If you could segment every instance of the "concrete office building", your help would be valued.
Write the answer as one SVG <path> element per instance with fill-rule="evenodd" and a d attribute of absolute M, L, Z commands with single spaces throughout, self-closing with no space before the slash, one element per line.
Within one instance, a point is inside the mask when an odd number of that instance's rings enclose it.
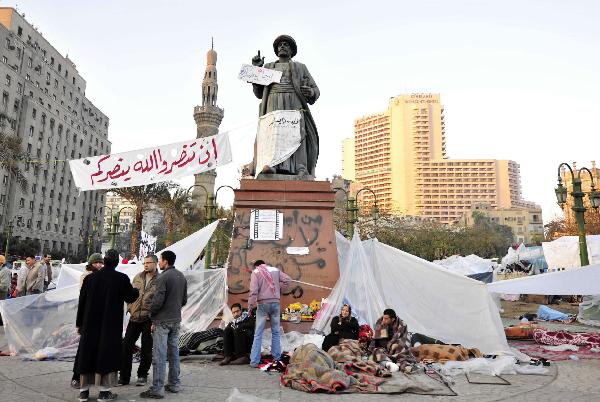
<path fill-rule="evenodd" d="M 22 191 L 8 172 L 0 169 L 0 229 L 5 230 L 9 225 L 13 227 L 12 237 L 18 239 L 36 239 L 40 241 L 40 252 L 62 251 L 70 255 L 87 253 L 87 239 L 92 230 L 92 221 L 95 216 L 99 223 L 103 221 L 104 196 L 101 192 L 90 191 L 78 193 L 69 169 L 67 160 L 109 153 L 111 145 L 107 138 L 109 119 L 85 97 L 86 82 L 79 73 L 73 61 L 59 53 L 42 35 L 38 30 L 13 8 L 1 7 L 0 12 L 0 89 L 2 96 L 0 107 L 0 130 L 3 135 L 20 137 L 23 149 L 29 154 L 29 161 L 21 165 L 28 183 L 26 191 Z"/>
<path fill-rule="evenodd" d="M 494 208 L 510 208 L 514 207 L 535 208 L 535 204 L 522 200 L 521 193 L 519 165 L 513 161 L 488 159 L 470 160 L 459 160 L 447 159 L 446 148 L 444 111 L 439 94 L 412 93 L 390 98 L 388 109 L 381 113 L 372 114 L 355 120 L 354 149 L 345 141 L 343 148 L 344 174 L 354 173 L 356 182 L 369 187 L 376 193 L 379 206 L 382 212 L 422 217 L 445 223 L 453 223 L 459 220 L 464 210 L 476 202 L 487 202 Z M 372 202 L 371 195 L 365 191 L 363 202 Z M 354 160 L 354 172 L 349 167 Z"/>

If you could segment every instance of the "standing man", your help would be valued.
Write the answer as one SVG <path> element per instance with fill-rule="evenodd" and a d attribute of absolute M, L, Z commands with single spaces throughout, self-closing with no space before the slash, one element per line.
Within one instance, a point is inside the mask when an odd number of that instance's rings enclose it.
<path fill-rule="evenodd" d="M 152 356 L 153 342 L 151 328 L 150 311 L 154 294 L 156 289 L 157 267 L 158 258 L 154 255 L 149 255 L 144 258 L 144 270 L 136 275 L 133 280 L 133 287 L 139 290 L 140 294 L 137 300 L 128 306 L 128 310 L 130 317 L 123 342 L 119 385 L 125 385 L 129 384 L 131 375 L 133 350 L 137 339 L 141 336 L 141 358 L 137 373 L 137 381 L 135 385 L 140 386 L 146 385 L 148 373 L 152 360 Z"/>
<path fill-rule="evenodd" d="M 20 270 L 18 275 L 17 290 L 19 296 L 22 296 L 42 293 L 44 284 L 44 275 L 45 271 L 39 262 L 36 262 L 34 254 L 31 254 L 26 257 L 24 266 Z"/>
<path fill-rule="evenodd" d="M 183 274 L 173 266 L 177 257 L 174 252 L 168 250 L 161 253 L 159 261 L 159 267 L 163 271 L 156 280 L 156 288 L 150 311 L 150 317 L 152 321 L 153 343 L 153 357 L 152 361 L 153 371 L 153 385 L 146 391 L 139 395 L 144 398 L 163 399 L 165 390 L 172 393 L 177 393 L 180 389 L 180 381 L 179 350 L 178 346 L 182 307 L 187 303 L 187 282 Z M 167 357 L 169 362 L 168 384 L 164 384 Z"/>
<path fill-rule="evenodd" d="M 45 268 L 44 281 L 44 290 L 45 292 L 48 288 L 48 287 L 52 280 L 51 254 L 45 254 L 43 257 L 41 264 Z"/>
<path fill-rule="evenodd" d="M 139 291 L 131 286 L 128 276 L 115 270 L 119 262 L 119 255 L 116 250 L 111 249 L 106 252 L 104 259 L 104 267 L 98 271 L 85 277 L 80 293 L 76 322 L 77 331 L 81 335 L 77 359 L 77 371 L 81 374 L 79 402 L 87 402 L 89 397 L 89 386 L 94 385 L 101 387 L 97 401 L 102 402 L 114 400 L 118 395 L 111 393 L 111 388 L 116 382 L 117 373 L 120 367 L 120 353 L 122 346 L 123 310 L 123 303 L 132 303 L 139 297 Z"/>
<path fill-rule="evenodd" d="M 275 361 L 280 360 L 281 356 L 280 331 L 280 304 L 281 290 L 287 290 L 291 282 L 291 278 L 286 274 L 275 267 L 267 266 L 263 260 L 257 260 L 254 264 L 255 268 L 251 274 L 250 287 L 250 292 L 248 302 L 248 311 L 257 305 L 256 324 L 250 358 L 250 367 L 257 368 L 260 361 L 261 354 L 262 336 L 267 317 L 270 319 L 272 336 L 271 349 L 271 353 Z"/>
<path fill-rule="evenodd" d="M 4 256 L 0 254 L 0 300 L 5 300 L 10 291 L 11 283 L 11 277 L 9 269 L 6 267 L 5 263 L 6 261 Z M 2 317 L 0 315 L 0 325 L 3 325 Z"/>

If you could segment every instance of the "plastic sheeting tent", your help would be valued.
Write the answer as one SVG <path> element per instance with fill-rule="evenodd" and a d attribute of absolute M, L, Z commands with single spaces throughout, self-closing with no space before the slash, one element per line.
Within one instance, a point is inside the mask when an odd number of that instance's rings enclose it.
<path fill-rule="evenodd" d="M 544 250 L 539 246 L 526 247 L 522 242 L 516 250 L 511 247 L 508 248 L 507 253 L 501 260 L 502 265 L 510 265 L 516 263 L 520 261 L 526 261 L 532 263 L 538 259 L 544 256 Z"/>
<path fill-rule="evenodd" d="M 497 264 L 488 259 L 485 259 L 473 254 L 464 257 L 456 255 L 440 260 L 432 261 L 436 264 L 448 269 L 453 272 L 463 275 L 469 275 L 485 273 L 493 271 Z"/>
<path fill-rule="evenodd" d="M 80 267 L 65 265 L 60 277 L 65 276 L 61 283 L 66 286 L 46 293 L 5 300 L 0 302 L 0 309 L 4 322 L 6 339 L 11 353 L 33 353 L 44 348 L 55 348 L 57 356 L 74 356 L 79 339 L 75 331 L 75 320 L 78 304 Z M 181 332 L 196 332 L 206 329 L 227 303 L 227 276 L 226 269 L 184 271 L 188 284 L 188 303 L 182 310 Z M 179 250 L 177 256 L 183 260 L 195 260 L 205 246 L 217 225 L 204 227 L 200 232 L 204 231 L 203 242 L 194 242 L 194 247 L 187 250 Z M 119 269 L 132 277 L 143 268 L 140 264 L 120 265 Z M 195 253 L 195 257 L 186 256 Z"/>
<path fill-rule="evenodd" d="M 372 239 L 361 242 L 354 238 L 348 250 L 348 256 L 340 256 L 341 262 L 347 257 L 346 266 L 350 270 L 342 269 L 340 278 L 331 294 L 339 301 L 338 293 L 345 295 L 352 303 L 355 293 L 378 294 L 383 300 L 385 307 L 394 308 L 397 313 L 407 324 L 409 331 L 421 333 L 441 340 L 448 343 L 459 343 L 467 347 L 477 347 L 485 354 L 502 353 L 512 353 L 508 345 L 498 310 L 485 284 L 461 275 L 442 269 L 437 265 L 384 244 Z M 337 302 L 333 309 L 325 311 L 313 325 L 313 329 L 322 329 L 339 310 L 342 302 Z M 378 301 L 374 303 L 366 297 L 364 302 L 379 316 L 383 310 Z M 353 272 L 363 272 L 370 277 L 368 280 L 344 278 Z M 368 307 L 352 305 L 355 309 Z M 348 241 L 338 238 L 338 242 Z M 351 258 L 354 265 L 348 264 Z M 373 327 L 374 320 L 368 323 Z M 360 257 L 363 252 L 366 259 Z"/>
<path fill-rule="evenodd" d="M 552 270 L 563 268 L 572 268 L 581 266 L 579 250 L 579 241 L 577 236 L 564 236 L 553 241 L 542 243 L 543 250 L 549 269 Z M 586 238 L 590 265 L 600 264 L 600 235 L 588 235 Z"/>

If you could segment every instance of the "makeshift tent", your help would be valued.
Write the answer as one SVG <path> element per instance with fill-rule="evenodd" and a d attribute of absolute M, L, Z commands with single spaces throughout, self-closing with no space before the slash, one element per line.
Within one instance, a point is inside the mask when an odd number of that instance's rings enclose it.
<path fill-rule="evenodd" d="M 372 302 L 370 295 L 379 295 L 383 299 L 385 307 L 394 308 L 397 313 L 408 325 L 409 331 L 421 333 L 449 343 L 459 343 L 469 348 L 476 347 L 486 354 L 499 353 L 511 353 L 507 343 L 498 310 L 487 289 L 485 284 L 441 268 L 437 265 L 371 239 L 360 242 L 353 238 L 346 255 L 340 255 L 340 261 L 346 261 L 337 284 L 332 293 L 334 308 L 322 312 L 319 320 L 314 323 L 313 329 L 325 332 L 333 315 L 337 314 L 341 303 L 339 295 L 343 295 L 353 303 L 353 309 L 372 310 L 378 315 L 382 315 L 383 309 L 377 296 Z M 368 306 L 357 306 L 353 299 L 358 298 L 354 294 L 360 292 L 369 296 L 360 299 Z M 365 275 L 358 278 L 347 278 L 353 275 Z M 338 237 L 338 242 L 348 242 Z M 363 251 L 367 259 L 361 258 Z M 374 320 L 368 323 L 373 326 Z M 344 249 L 338 246 L 338 250 Z"/>
<path fill-rule="evenodd" d="M 497 265 L 489 259 L 485 259 L 473 254 L 464 257 L 457 255 L 450 256 L 442 260 L 435 260 L 432 262 L 454 272 L 463 275 L 471 275 L 492 272 Z"/>
<path fill-rule="evenodd" d="M 4 322 L 6 340 L 12 353 L 34 353 L 45 348 L 51 348 L 51 354 L 58 356 L 73 356 L 76 351 L 79 337 L 75 334 L 75 322 L 79 293 L 79 277 L 84 267 L 80 265 L 64 265 L 59 280 L 60 288 L 38 295 L 33 295 L 0 301 L 0 309 Z M 188 284 L 188 303 L 182 310 L 181 333 L 190 332 L 198 332 L 206 329 L 227 303 L 227 276 L 226 269 L 184 271 Z M 177 254 L 176 267 L 181 260 L 184 266 L 195 261 L 207 243 L 216 227 L 216 222 L 170 247 Z M 143 268 L 140 264 L 119 265 L 118 270 L 125 273 L 131 278 Z"/>
<path fill-rule="evenodd" d="M 572 268 L 581 266 L 579 248 L 579 241 L 578 236 L 564 236 L 553 241 L 542 243 L 543 251 L 549 270 L 554 270 L 564 268 Z M 586 238 L 590 265 L 600 264 L 600 235 L 588 235 Z"/>

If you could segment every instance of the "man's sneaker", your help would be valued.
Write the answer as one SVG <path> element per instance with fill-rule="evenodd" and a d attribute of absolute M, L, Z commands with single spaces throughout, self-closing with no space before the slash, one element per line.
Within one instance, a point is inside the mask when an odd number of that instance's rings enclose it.
<path fill-rule="evenodd" d="M 70 384 L 71 387 L 75 389 L 80 389 L 80 381 L 78 380 L 72 380 Z"/>
<path fill-rule="evenodd" d="M 117 385 L 118 386 L 125 386 L 130 384 L 130 381 L 129 380 L 119 379 Z"/>
<path fill-rule="evenodd" d="M 118 395 L 109 391 L 100 391 L 99 394 L 97 401 L 100 402 L 106 402 L 116 400 L 118 397 Z"/>
<path fill-rule="evenodd" d="M 168 392 L 173 393 L 178 393 L 180 390 L 181 389 L 177 386 L 175 386 L 168 384 L 163 388 Z"/>
<path fill-rule="evenodd" d="M 136 382 L 136 386 L 143 386 L 147 384 L 147 377 L 138 377 Z"/>
<path fill-rule="evenodd" d="M 157 393 L 149 389 L 149 390 L 140 393 L 140 397 L 144 398 L 155 399 L 164 399 L 164 396 Z"/>
<path fill-rule="evenodd" d="M 78 400 L 81 402 L 87 402 L 89 399 L 89 390 L 84 390 L 86 391 L 80 391 L 79 398 Z"/>

